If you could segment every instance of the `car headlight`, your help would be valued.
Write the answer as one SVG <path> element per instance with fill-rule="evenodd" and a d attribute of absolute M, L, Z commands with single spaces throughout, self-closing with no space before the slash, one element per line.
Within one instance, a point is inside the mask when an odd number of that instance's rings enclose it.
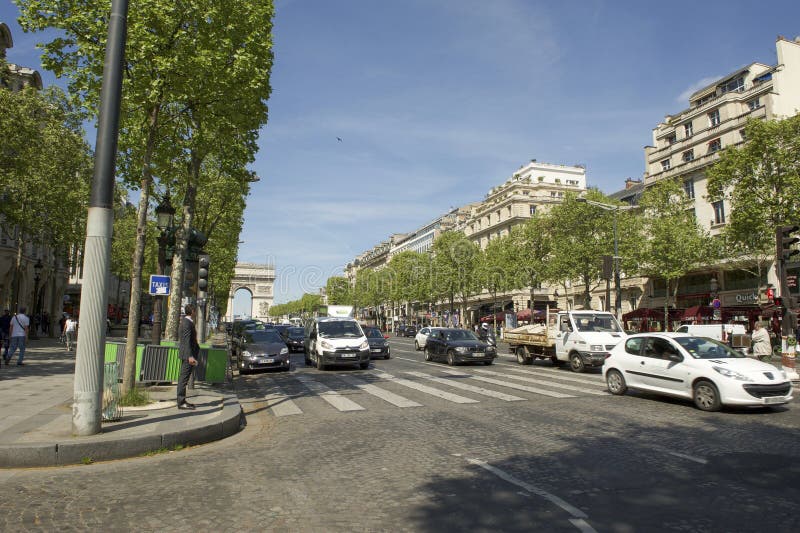
<path fill-rule="evenodd" d="M 459 353 L 468 353 L 470 350 L 470 348 L 468 347 L 456 347 L 455 350 Z"/>
<path fill-rule="evenodd" d="M 370 347 L 369 342 L 365 340 L 366 341 L 362 342 L 360 346 L 359 345 L 359 350 L 368 350 Z"/>
<path fill-rule="evenodd" d="M 729 369 L 720 366 L 712 366 L 713 369 L 724 376 L 740 381 L 753 381 L 749 377 Z"/>
<path fill-rule="evenodd" d="M 385 347 L 389 347 L 389 342 L 387 341 L 383 343 L 384 348 Z"/>
<path fill-rule="evenodd" d="M 495 352 L 496 350 L 497 349 L 493 346 L 489 345 L 486 348 L 486 352 Z"/>
<path fill-rule="evenodd" d="M 784 379 L 788 379 L 787 373 L 783 370 L 780 371 L 783 378 Z"/>
<path fill-rule="evenodd" d="M 246 350 L 241 352 L 242 357 L 247 358 L 251 358 L 252 356 L 252 355 L 248 350 L 247 352 Z"/>
<path fill-rule="evenodd" d="M 280 352 L 281 355 L 289 353 L 288 352 L 288 348 L 282 348 Z"/>
<path fill-rule="evenodd" d="M 591 345 L 590 347 L 590 351 L 595 352 L 597 352 L 604 351 L 604 347 L 601 345 Z"/>
<path fill-rule="evenodd" d="M 328 342 L 323 340 L 323 341 L 320 342 L 320 346 L 325 350 L 332 350 L 334 349 L 333 345 Z"/>

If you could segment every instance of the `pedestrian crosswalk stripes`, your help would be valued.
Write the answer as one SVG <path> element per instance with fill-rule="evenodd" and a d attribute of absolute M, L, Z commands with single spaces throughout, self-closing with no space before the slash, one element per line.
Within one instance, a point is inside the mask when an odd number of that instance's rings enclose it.
<path fill-rule="evenodd" d="M 503 374 L 496 372 L 484 370 L 476 370 L 480 373 L 492 376 L 497 376 L 546 386 L 557 387 L 562 389 L 596 395 L 605 395 L 607 393 L 599 389 L 592 389 L 590 388 L 564 384 L 552 381 L 548 381 L 525 376 L 520 376 Z"/>
<path fill-rule="evenodd" d="M 363 383 L 350 376 L 339 375 L 339 379 L 350 385 L 358 388 L 370 394 L 396 406 L 404 408 L 409 407 L 419 407 L 423 405 L 413 401 L 387 390 L 374 385 L 373 384 Z"/>
<path fill-rule="evenodd" d="M 511 382 L 480 376 L 472 375 L 472 379 L 505 387 L 556 398 L 570 398 L 575 396 L 553 391 L 531 387 Z M 443 370 L 443 372 L 450 374 L 460 374 L 457 371 Z"/>
<path fill-rule="evenodd" d="M 561 370 L 553 368 L 536 367 L 535 370 L 529 367 L 525 368 L 517 366 L 513 366 L 509 365 L 508 367 L 512 372 L 525 374 L 536 375 L 540 377 L 545 377 L 549 379 L 556 379 L 564 381 L 569 381 L 587 384 L 599 384 L 604 386 L 604 381 L 601 375 L 584 375 L 576 374 L 570 371 Z"/>
<path fill-rule="evenodd" d="M 285 394 L 278 392 L 268 394 L 265 398 L 267 404 L 274 415 L 280 417 L 301 414 L 303 413 L 296 404 Z"/>
<path fill-rule="evenodd" d="M 379 371 L 375 373 L 378 377 L 392 381 L 392 382 L 430 395 L 456 403 L 464 404 L 467 403 L 478 403 L 478 400 L 464 397 L 422 384 L 401 378 L 398 378 L 390 374 Z"/>
<path fill-rule="evenodd" d="M 517 396 L 515 396 L 479 387 L 456 381 L 451 378 L 441 378 L 418 372 L 404 372 L 407 374 L 426 379 L 452 387 L 482 395 L 499 399 L 505 401 L 523 401 L 527 399 Z M 470 377 L 470 374 L 454 374 L 452 378 L 463 377 Z"/>
<path fill-rule="evenodd" d="M 341 412 L 364 411 L 376 405 L 370 398 L 374 398 L 398 408 L 422 407 L 427 404 L 420 397 L 414 398 L 413 392 L 458 404 L 475 404 L 485 401 L 524 402 L 538 396 L 565 399 L 588 395 L 607 395 L 601 376 L 573 376 L 554 369 L 522 369 L 507 365 L 499 365 L 493 370 L 470 367 L 455 368 L 421 362 L 417 363 L 427 365 L 424 372 L 410 369 L 400 371 L 403 377 L 372 367 L 369 372 L 348 374 L 342 373 L 308 373 L 298 372 L 283 376 L 270 385 L 264 398 L 271 413 L 277 418 L 302 414 L 312 408 L 313 401 L 321 399 L 330 407 Z M 509 394 L 508 389 L 530 394 Z M 411 397 L 407 397 L 402 390 L 410 391 Z M 551 374 L 540 370 L 550 370 Z"/>
<path fill-rule="evenodd" d="M 351 400 L 342 396 L 337 392 L 329 388 L 323 384 L 307 377 L 299 375 L 295 377 L 306 387 L 339 411 L 354 411 L 365 410 L 363 407 Z"/>

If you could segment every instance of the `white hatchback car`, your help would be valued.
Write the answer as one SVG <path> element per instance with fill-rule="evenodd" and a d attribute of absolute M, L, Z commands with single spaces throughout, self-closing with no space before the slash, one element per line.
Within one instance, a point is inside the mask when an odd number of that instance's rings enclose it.
<path fill-rule="evenodd" d="M 415 337 L 415 343 L 414 341 L 415 350 L 419 351 L 424 349 L 426 344 L 427 339 L 432 332 L 443 328 L 433 327 L 422 327 L 418 332 Z"/>
<path fill-rule="evenodd" d="M 691 399 L 699 409 L 706 411 L 717 411 L 722 405 L 741 406 L 767 406 L 785 404 L 792 400 L 792 386 L 784 371 L 766 363 L 750 358 L 720 342 L 709 338 L 677 333 L 643 333 L 630 336 L 613 349 L 603 365 L 603 374 L 610 392 L 616 395 L 623 395 L 628 388 Z"/>

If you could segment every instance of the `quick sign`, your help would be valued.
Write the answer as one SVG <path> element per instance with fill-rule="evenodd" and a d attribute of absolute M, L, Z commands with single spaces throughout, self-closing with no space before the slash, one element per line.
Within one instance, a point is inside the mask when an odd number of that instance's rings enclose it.
<path fill-rule="evenodd" d="M 166 296 L 170 295 L 170 276 L 155 275 L 151 275 L 150 278 L 149 294 L 159 296 Z"/>

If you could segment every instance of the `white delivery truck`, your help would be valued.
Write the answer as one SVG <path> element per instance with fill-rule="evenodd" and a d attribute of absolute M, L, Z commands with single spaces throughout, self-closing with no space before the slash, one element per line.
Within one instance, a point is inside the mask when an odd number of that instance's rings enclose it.
<path fill-rule="evenodd" d="M 308 321 L 305 326 L 305 364 L 322 370 L 329 366 L 350 365 L 357 365 L 362 369 L 368 369 L 370 361 L 370 347 L 366 337 L 359 323 L 353 317 L 353 306 L 336 306 L 321 306 L 317 314 L 322 315 Z"/>
<path fill-rule="evenodd" d="M 678 327 L 676 333 L 685 333 L 697 336 L 710 338 L 722 342 L 727 343 L 733 348 L 746 355 L 750 352 L 751 340 L 743 324 L 685 324 Z"/>
<path fill-rule="evenodd" d="M 549 324 L 537 324 L 506 330 L 504 336 L 505 341 L 509 344 L 511 353 L 515 355 L 519 364 L 529 364 L 535 359 L 550 359 L 556 365 L 568 363 L 573 371 L 582 372 L 589 367 L 601 367 L 612 348 L 627 336 L 614 315 L 608 312 L 585 310 L 578 311 L 563 311 L 549 317 Z"/>

